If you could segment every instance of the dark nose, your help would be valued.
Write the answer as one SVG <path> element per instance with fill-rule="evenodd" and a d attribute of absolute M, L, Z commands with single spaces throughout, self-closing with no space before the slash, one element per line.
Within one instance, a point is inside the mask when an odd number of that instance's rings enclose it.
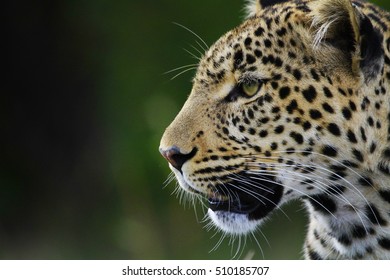
<path fill-rule="evenodd" d="M 181 172 L 181 169 L 184 163 L 193 158 L 197 151 L 196 147 L 189 153 L 185 154 L 181 153 L 179 148 L 177 146 L 173 146 L 166 149 L 159 148 L 160 152 L 165 159 L 176 169 Z"/>

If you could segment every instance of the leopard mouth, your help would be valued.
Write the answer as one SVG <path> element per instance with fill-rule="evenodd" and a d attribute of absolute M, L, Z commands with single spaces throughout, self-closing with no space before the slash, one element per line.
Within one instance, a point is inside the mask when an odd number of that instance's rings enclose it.
<path fill-rule="evenodd" d="M 282 197 L 283 191 L 283 187 L 271 177 L 267 176 L 258 177 L 258 185 L 250 184 L 241 181 L 239 182 L 234 182 L 235 190 L 230 189 L 228 198 L 223 200 L 213 197 L 208 199 L 209 209 L 215 212 L 224 212 L 245 215 L 248 220 L 259 220 L 267 216 L 271 211 L 277 207 Z M 216 189 L 221 188 L 221 186 L 217 186 Z M 223 193 L 222 188 L 219 192 Z"/>

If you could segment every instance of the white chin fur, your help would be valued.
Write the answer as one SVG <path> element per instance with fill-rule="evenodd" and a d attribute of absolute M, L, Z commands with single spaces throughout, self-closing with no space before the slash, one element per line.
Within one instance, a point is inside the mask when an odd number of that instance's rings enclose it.
<path fill-rule="evenodd" d="M 219 228 L 225 232 L 232 234 L 237 234 L 241 235 L 243 234 L 247 234 L 256 230 L 256 229 L 262 222 L 261 220 L 255 221 L 257 220 L 249 220 L 246 214 L 240 214 L 224 211 L 214 211 L 208 208 L 208 214 L 215 226 Z"/>

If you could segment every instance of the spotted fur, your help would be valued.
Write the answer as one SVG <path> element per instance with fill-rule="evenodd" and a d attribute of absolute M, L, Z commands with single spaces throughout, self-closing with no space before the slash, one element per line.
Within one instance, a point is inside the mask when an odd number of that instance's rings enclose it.
<path fill-rule="evenodd" d="M 235 234 L 247 234 L 254 231 L 270 213 L 286 202 L 295 199 L 303 200 L 308 209 L 310 220 L 305 246 L 305 257 L 309 259 L 390 259 L 390 105 L 389 90 L 390 68 L 390 15 L 374 5 L 361 1 L 339 0 L 288 1 L 278 0 L 250 0 L 248 6 L 248 18 L 241 25 L 222 36 L 205 54 L 198 67 L 191 94 L 178 115 L 165 132 L 159 150 L 168 161 L 182 188 L 190 193 L 206 196 L 209 200 L 209 216 L 216 226 L 227 232 Z"/>

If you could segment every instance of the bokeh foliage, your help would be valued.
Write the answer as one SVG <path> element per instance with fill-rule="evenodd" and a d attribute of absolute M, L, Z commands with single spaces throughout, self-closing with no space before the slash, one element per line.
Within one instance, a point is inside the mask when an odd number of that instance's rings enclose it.
<path fill-rule="evenodd" d="M 5 4 L 6 20 L 4 41 L 5 45 L 6 77 L 2 93 L 1 125 L 2 129 L 0 171 L 0 258 L 7 259 L 227 259 L 233 257 L 238 241 L 231 246 L 227 238 L 216 251 L 209 252 L 219 240 L 220 234 L 205 230 L 202 221 L 204 213 L 199 203 L 196 211 L 190 206 L 181 205 L 173 194 L 174 182 L 163 190 L 163 183 L 169 173 L 167 165 L 158 152 L 159 140 L 165 128 L 176 115 L 191 89 L 192 70 L 171 81 L 175 73 L 163 74 L 172 69 L 197 62 L 185 49 L 198 55 L 198 39 L 189 32 L 172 23 L 177 22 L 195 30 L 209 45 L 243 20 L 243 1 L 209 0 L 186 1 L 172 0 L 117 0 L 68 0 L 64 1 L 9 1 Z M 279 210 L 256 236 L 264 255 L 253 238 L 247 241 L 242 257 L 255 253 L 253 258 L 279 259 L 300 259 L 306 220 L 302 204 L 296 203 L 283 208 L 288 218 Z M 389 2 L 383 0 L 381 5 L 390 8 Z"/>

